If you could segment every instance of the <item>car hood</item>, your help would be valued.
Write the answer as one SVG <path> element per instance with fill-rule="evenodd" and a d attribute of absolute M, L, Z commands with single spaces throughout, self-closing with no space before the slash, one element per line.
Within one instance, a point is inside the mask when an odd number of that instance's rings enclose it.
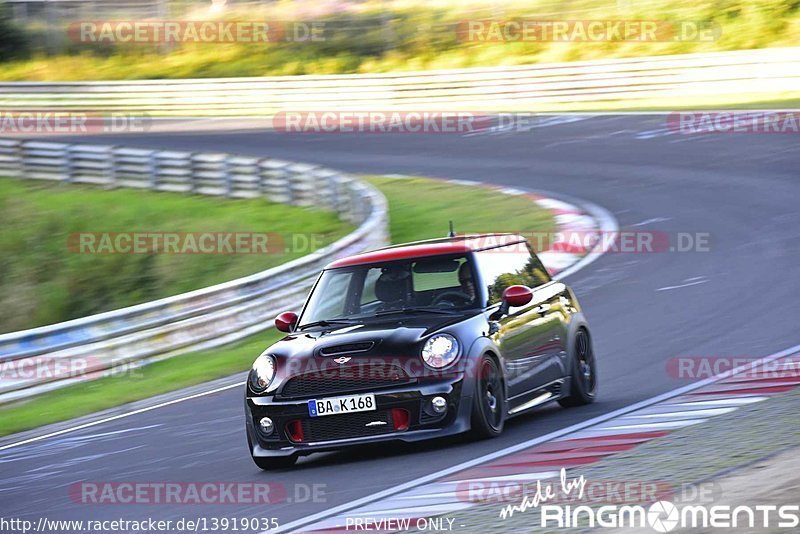
<path fill-rule="evenodd" d="M 397 358 L 417 357 L 422 344 L 432 333 L 464 319 L 464 316 L 446 316 L 433 321 L 430 317 L 420 321 L 412 318 L 388 322 L 366 322 L 338 327 L 318 328 L 305 332 L 298 332 L 288 335 L 270 347 L 269 352 L 279 357 L 294 358 L 320 358 L 325 359 L 346 356 L 353 359 L 360 358 L 388 357 Z"/>

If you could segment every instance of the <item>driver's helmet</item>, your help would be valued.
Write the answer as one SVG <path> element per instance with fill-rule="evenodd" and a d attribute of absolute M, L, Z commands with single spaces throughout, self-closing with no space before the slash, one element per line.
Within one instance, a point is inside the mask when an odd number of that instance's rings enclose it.
<path fill-rule="evenodd" d="M 410 274 L 408 270 L 398 267 L 389 267 L 383 269 L 375 284 L 375 297 L 386 305 L 400 306 L 407 299 L 409 284 Z"/>

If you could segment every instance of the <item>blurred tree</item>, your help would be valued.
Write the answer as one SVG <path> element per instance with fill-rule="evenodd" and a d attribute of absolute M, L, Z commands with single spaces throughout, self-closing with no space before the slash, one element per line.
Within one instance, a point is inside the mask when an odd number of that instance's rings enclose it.
<path fill-rule="evenodd" d="M 29 50 L 27 37 L 23 31 L 14 24 L 11 15 L 10 6 L 4 2 L 0 2 L 0 61 L 19 58 L 27 56 Z"/>

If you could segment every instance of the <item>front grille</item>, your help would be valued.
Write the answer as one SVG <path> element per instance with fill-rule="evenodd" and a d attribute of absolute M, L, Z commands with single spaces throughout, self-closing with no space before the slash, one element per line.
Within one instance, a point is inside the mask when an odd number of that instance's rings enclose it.
<path fill-rule="evenodd" d="M 370 350 L 375 344 L 372 340 L 367 342 L 362 342 L 331 346 L 320 348 L 319 353 L 322 356 L 332 356 L 357 352 L 365 352 Z"/>
<path fill-rule="evenodd" d="M 366 437 L 395 432 L 390 409 L 380 411 L 362 412 L 340 415 L 318 417 L 302 420 L 304 442 L 327 441 L 351 438 Z M 378 423 L 372 425 L 369 423 Z"/>
<path fill-rule="evenodd" d="M 403 369 L 397 366 L 351 366 L 306 373 L 289 379 L 283 387 L 280 394 L 282 398 L 301 398 L 362 391 L 371 391 L 377 389 L 405 385 L 413 383 L 413 379 L 408 376 Z"/>

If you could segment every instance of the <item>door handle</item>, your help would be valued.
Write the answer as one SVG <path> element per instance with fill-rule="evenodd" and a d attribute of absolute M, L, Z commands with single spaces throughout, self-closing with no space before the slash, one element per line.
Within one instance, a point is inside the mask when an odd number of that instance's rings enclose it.
<path fill-rule="evenodd" d="M 550 305 L 551 304 L 543 304 L 533 308 L 531 311 L 538 314 L 543 315 L 548 311 L 549 311 Z"/>

